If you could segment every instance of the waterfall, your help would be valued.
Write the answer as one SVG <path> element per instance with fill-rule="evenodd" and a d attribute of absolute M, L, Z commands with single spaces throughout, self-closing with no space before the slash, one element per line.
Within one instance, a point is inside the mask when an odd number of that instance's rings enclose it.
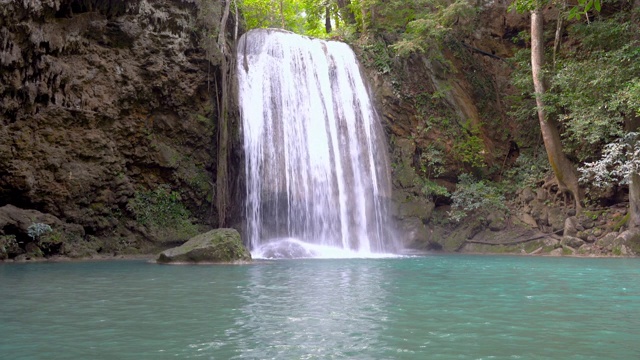
<path fill-rule="evenodd" d="M 297 239 L 286 243 L 285 250 L 270 250 L 278 256 L 314 256 L 314 250 L 303 244 L 336 248 L 362 254 L 391 252 L 395 250 L 388 232 L 387 202 L 390 196 L 389 166 L 383 132 L 364 83 L 355 55 L 348 45 L 340 42 L 318 40 L 279 30 L 258 29 L 248 32 L 239 40 L 237 61 L 239 88 L 239 100 L 245 151 L 247 235 L 252 253 L 281 239 Z"/>

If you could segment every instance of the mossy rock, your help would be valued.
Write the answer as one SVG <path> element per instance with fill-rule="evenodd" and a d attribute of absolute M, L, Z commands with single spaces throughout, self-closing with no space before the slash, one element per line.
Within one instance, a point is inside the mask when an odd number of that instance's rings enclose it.
<path fill-rule="evenodd" d="M 165 251 L 159 254 L 157 261 L 159 263 L 230 263 L 251 261 L 251 255 L 242 243 L 240 235 L 235 229 L 216 229 L 205 233 L 195 236 L 182 245 Z"/>
<path fill-rule="evenodd" d="M 473 239 L 477 234 L 483 230 L 484 226 L 482 219 L 478 219 L 470 218 L 464 223 L 460 225 L 450 234 L 439 239 L 438 242 L 442 245 L 442 249 L 447 252 L 455 252 L 462 249 L 468 239 Z"/>

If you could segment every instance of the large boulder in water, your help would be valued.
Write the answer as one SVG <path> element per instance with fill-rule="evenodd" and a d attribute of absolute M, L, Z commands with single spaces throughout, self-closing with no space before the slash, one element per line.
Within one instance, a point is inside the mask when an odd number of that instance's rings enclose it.
<path fill-rule="evenodd" d="M 229 263 L 251 261 L 251 254 L 242 243 L 240 235 L 235 229 L 217 229 L 195 236 L 182 245 L 162 252 L 157 259 L 157 263 Z"/>

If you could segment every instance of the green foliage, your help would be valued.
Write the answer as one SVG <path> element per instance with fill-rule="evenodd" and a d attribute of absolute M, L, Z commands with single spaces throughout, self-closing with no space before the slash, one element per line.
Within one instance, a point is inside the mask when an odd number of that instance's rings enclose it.
<path fill-rule="evenodd" d="M 8 258 L 12 255 L 20 253 L 22 251 L 17 243 L 15 235 L 0 235 L 0 261 Z"/>
<path fill-rule="evenodd" d="M 428 54 L 436 59 L 444 60 L 441 52 L 445 39 L 455 31 L 460 32 L 464 32 L 464 28 L 461 24 L 454 26 L 461 18 L 467 18 L 471 17 L 475 14 L 475 10 L 467 0 L 421 0 L 412 2 L 416 7 L 412 9 L 404 4 L 404 7 L 412 10 L 409 15 L 405 15 L 404 20 L 412 19 L 406 23 L 406 29 L 402 35 L 402 39 L 392 46 L 402 56 L 408 55 L 416 52 Z"/>
<path fill-rule="evenodd" d="M 535 188 L 540 181 L 551 170 L 549 162 L 544 148 L 539 148 L 537 152 L 533 153 L 529 152 L 524 152 L 520 153 L 513 166 L 503 172 L 506 183 L 517 184 L 522 187 L 526 187 Z"/>
<path fill-rule="evenodd" d="M 391 72 L 394 53 L 393 49 L 389 47 L 381 40 L 362 45 L 362 53 L 365 66 L 373 68 L 380 74 L 387 74 Z"/>
<path fill-rule="evenodd" d="M 427 179 L 428 180 L 424 180 L 423 185 L 421 188 L 422 193 L 427 197 L 448 197 L 451 195 L 446 188 L 442 186 L 431 180 Z"/>
<path fill-rule="evenodd" d="M 570 23 L 567 29 L 570 42 L 562 46 L 571 49 L 559 52 L 555 65 L 548 61 L 545 71 L 548 82 L 548 89 L 544 98 L 548 116 L 560 120 L 564 151 L 578 161 L 590 161 L 598 158 L 605 144 L 614 142 L 624 134 L 624 123 L 640 113 L 640 43 L 635 35 L 640 31 L 637 22 L 630 21 L 630 14 L 622 11 L 608 18 L 599 18 L 589 23 Z M 532 84 L 530 62 L 530 51 L 526 49 L 517 52 L 511 61 L 515 68 L 511 78 L 513 84 L 520 92 L 508 100 L 512 105 L 510 114 L 521 128 L 516 139 L 524 147 L 538 145 L 540 137 Z M 549 57 L 551 49 L 547 48 Z"/>
<path fill-rule="evenodd" d="M 592 8 L 599 13 L 601 10 L 601 0 L 577 0 L 578 4 L 571 6 L 567 15 L 568 20 L 577 19 L 583 15 L 588 17 L 588 13 Z"/>
<path fill-rule="evenodd" d="M 134 198 L 129 201 L 126 208 L 133 214 L 139 223 L 160 234 L 163 240 L 181 240 L 186 239 L 198 233 L 197 226 L 192 223 L 190 219 L 190 213 L 180 201 L 180 195 L 176 192 L 171 190 L 165 186 L 161 186 L 153 190 L 136 192 Z"/>
<path fill-rule="evenodd" d="M 452 150 L 453 154 L 457 161 L 458 161 L 465 165 L 478 168 L 485 166 L 484 159 L 485 150 L 484 149 L 484 143 L 480 137 L 479 138 L 480 133 L 478 129 L 473 129 L 470 133 L 466 133 L 459 138 L 455 143 Z"/>
<path fill-rule="evenodd" d="M 498 212 L 503 214 L 508 212 L 505 202 L 505 198 L 501 189 L 492 183 L 484 180 L 477 180 L 472 176 L 468 174 L 461 174 L 456 189 L 451 196 L 452 202 L 452 209 L 448 214 L 452 220 L 458 222 L 464 219 L 472 213 L 480 217 L 488 217 L 490 214 Z"/>
<path fill-rule="evenodd" d="M 60 231 L 56 229 L 43 235 L 38 239 L 37 244 L 42 251 L 43 251 L 44 255 L 50 255 L 56 253 L 60 253 L 61 247 L 65 241 L 65 235 Z"/>
<path fill-rule="evenodd" d="M 637 114 L 640 106 L 640 89 L 638 84 L 640 77 L 640 41 L 634 38 L 634 33 L 640 30 L 637 25 L 618 17 L 602 21 L 595 21 L 590 24 L 578 24 L 569 28 L 570 36 L 581 41 L 579 50 L 560 60 L 557 72 L 550 77 L 550 87 L 548 96 L 549 110 L 561 120 L 565 128 L 567 149 L 572 150 L 580 160 L 590 159 L 598 155 L 596 150 L 622 136 L 624 121 Z"/>
<path fill-rule="evenodd" d="M 259 28 L 282 28 L 297 33 L 320 38 L 325 38 L 333 34 L 328 34 L 325 27 L 327 12 L 333 30 L 343 29 L 338 32 L 338 36 L 349 36 L 353 31 L 355 24 L 349 23 L 349 8 L 340 8 L 337 1 L 329 0 L 241 0 L 240 5 L 248 29 Z"/>
<path fill-rule="evenodd" d="M 445 155 L 442 149 L 432 144 L 425 148 L 420 155 L 420 169 L 423 174 L 428 178 L 434 178 L 439 176 L 445 172 L 445 164 L 446 162 Z"/>
<path fill-rule="evenodd" d="M 260 28 L 283 28 L 298 33 L 304 33 L 304 20 L 302 15 L 304 9 L 302 0 L 244 0 L 239 3 L 246 22 L 247 29 Z"/>

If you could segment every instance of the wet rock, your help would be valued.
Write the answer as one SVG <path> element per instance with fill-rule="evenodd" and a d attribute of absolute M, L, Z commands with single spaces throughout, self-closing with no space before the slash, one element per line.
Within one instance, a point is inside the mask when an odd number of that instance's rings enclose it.
<path fill-rule="evenodd" d="M 393 193 L 393 200 L 391 206 L 391 212 L 392 216 L 401 219 L 409 218 L 413 217 L 424 220 L 428 220 L 431 216 L 435 207 L 434 203 L 429 199 L 423 196 L 421 197 L 412 195 L 410 192 L 402 190 L 395 190 Z"/>
<path fill-rule="evenodd" d="M 260 253 L 261 257 L 269 259 L 283 259 L 310 258 L 315 257 L 319 254 L 312 249 L 298 241 L 284 239 L 264 245 L 260 248 Z"/>
<path fill-rule="evenodd" d="M 195 236 L 181 246 L 166 250 L 159 254 L 157 261 L 159 263 L 231 263 L 251 260 L 251 255 L 242 243 L 239 233 L 234 229 L 216 229 L 205 233 Z"/>
<path fill-rule="evenodd" d="M 415 218 L 408 218 L 400 220 L 398 224 L 398 227 L 402 237 L 403 237 L 405 245 L 410 248 L 422 248 L 431 241 L 431 232 L 424 224 L 420 219 L 413 217 Z"/>

